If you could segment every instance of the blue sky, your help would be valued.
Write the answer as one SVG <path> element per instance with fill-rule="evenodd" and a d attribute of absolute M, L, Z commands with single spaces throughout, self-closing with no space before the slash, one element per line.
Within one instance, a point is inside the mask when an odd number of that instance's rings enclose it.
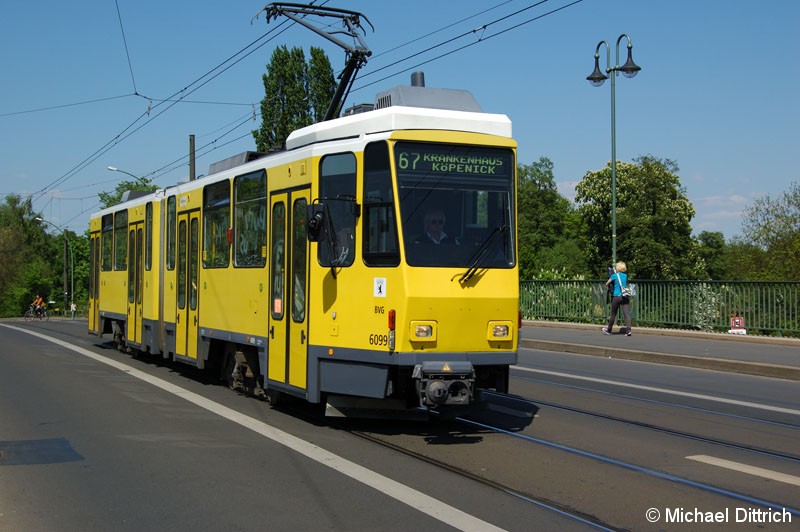
<path fill-rule="evenodd" d="M 632 36 L 634 59 L 643 69 L 635 79 L 616 78 L 617 160 L 625 161 L 647 154 L 677 162 L 681 181 L 697 212 L 692 231 L 722 231 L 728 239 L 741 233 L 741 211 L 762 195 L 777 197 L 800 179 L 800 107 L 798 103 L 800 40 L 800 2 L 789 0 L 580 0 L 550 0 L 427 53 L 422 51 L 536 3 L 516 0 L 405 1 L 331 0 L 325 5 L 360 11 L 374 24 L 364 37 L 374 55 L 359 76 L 347 104 L 372 102 L 376 93 L 409 82 L 411 70 L 424 70 L 427 86 L 469 89 L 486 112 L 507 114 L 512 120 L 521 163 L 528 164 L 544 156 L 552 160 L 560 192 L 570 198 L 584 173 L 602 168 L 610 159 L 610 83 L 595 89 L 584 79 L 592 71 L 594 50 L 600 39 L 614 44 L 622 32 Z M 153 178 L 162 187 L 186 178 L 189 168 L 179 161 L 188 152 L 188 136 L 194 133 L 199 151 L 198 174 L 206 174 L 209 164 L 255 147 L 249 132 L 261 122 L 246 121 L 265 93 L 261 78 L 275 45 L 324 47 L 337 71 L 344 63 L 343 52 L 303 27 L 294 26 L 175 104 L 160 102 L 183 89 L 279 24 L 254 17 L 264 2 L 191 0 L 85 0 L 73 3 L 46 0 L 5 4 L 0 36 L 4 82 L 0 87 L 0 193 L 33 194 L 35 209 L 51 222 L 82 233 L 97 202 L 97 192 L 112 190 L 125 175 L 107 171 L 108 165 Z M 421 63 L 471 43 L 477 43 L 415 68 Z M 417 54 L 416 58 L 378 69 Z M 128 53 L 120 27 L 121 16 Z"/>

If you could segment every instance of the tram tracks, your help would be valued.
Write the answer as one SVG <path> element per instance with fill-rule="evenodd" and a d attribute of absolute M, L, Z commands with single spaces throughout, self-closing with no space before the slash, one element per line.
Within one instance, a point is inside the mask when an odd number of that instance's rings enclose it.
<path fill-rule="evenodd" d="M 477 434 L 484 440 L 486 453 L 490 454 L 500 446 L 491 434 L 508 438 L 578 457 L 574 459 L 563 459 L 562 464 L 572 460 L 584 464 L 586 460 L 598 464 L 595 476 L 618 477 L 607 468 L 629 471 L 625 478 L 630 479 L 632 474 L 643 478 L 627 483 L 620 481 L 630 493 L 621 499 L 608 499 L 605 504 L 625 505 L 625 498 L 651 489 L 659 493 L 682 497 L 690 504 L 697 500 L 718 502 L 708 504 L 747 506 L 766 508 L 775 511 L 786 511 L 796 517 L 800 517 L 800 509 L 790 501 L 776 502 L 770 494 L 759 494 L 735 485 L 728 485 L 712 476 L 706 478 L 682 474 L 680 469 L 671 471 L 639 460 L 604 454 L 579 443 L 564 444 L 557 438 L 538 437 L 533 430 L 508 430 L 490 423 L 464 418 L 457 418 L 453 421 L 458 424 L 463 434 Z M 524 482 L 514 475 L 494 476 L 477 471 L 473 464 L 464 461 L 456 445 L 451 453 L 441 453 L 434 449 L 413 446 L 391 436 L 366 430 L 345 429 L 351 434 L 442 468 L 559 514 L 603 530 L 618 530 L 638 527 L 629 521 L 633 516 L 618 519 L 619 511 L 604 512 L 601 504 L 587 500 L 585 494 L 568 492 L 571 486 L 580 489 L 580 476 L 577 482 L 564 478 L 559 485 L 551 485 L 535 477 L 542 472 L 538 461 L 548 461 L 543 451 L 525 451 L 510 444 L 499 454 L 506 454 L 509 462 L 520 463 L 519 468 L 524 470 L 523 477 L 527 476 Z M 745 452 L 757 453 L 770 459 L 784 460 L 793 463 L 800 463 L 800 456 L 751 445 L 746 445 L 641 422 L 528 398 L 544 410 L 552 408 L 576 414 L 592 416 L 604 422 L 625 424 L 635 430 L 643 430 Z M 637 483 L 650 487 L 645 490 L 637 490 Z M 706 495 L 686 495 L 688 489 L 688 493 L 701 492 Z M 585 465 L 573 466 L 580 473 Z M 563 476 L 573 475 L 564 467 Z M 492 460 L 482 455 L 481 460 Z"/>
<path fill-rule="evenodd" d="M 355 436 L 370 440 L 393 450 L 446 469 L 460 476 L 499 490 L 508 495 L 574 520 L 602 530 L 617 530 L 631 528 L 630 524 L 591 506 L 581 504 L 581 496 L 563 495 L 567 488 L 563 486 L 552 488 L 542 481 L 539 486 L 532 486 L 539 480 L 534 476 L 542 458 L 541 451 L 527 451 L 529 463 L 520 468 L 530 468 L 531 475 L 528 483 L 520 483 L 511 475 L 484 475 L 467 466 L 467 462 L 460 462 L 419 452 L 404 445 L 402 439 L 391 442 L 392 438 L 372 435 L 370 427 L 365 430 L 351 429 L 346 424 L 343 429 Z M 800 510 L 709 484 L 696 481 L 626 461 L 581 449 L 582 445 L 568 445 L 543 438 L 535 438 L 523 432 L 510 431 L 488 423 L 476 423 L 472 420 L 459 419 L 461 434 L 477 434 L 475 441 L 488 437 L 489 432 L 501 438 L 508 436 L 525 442 L 547 447 L 559 453 L 566 453 L 609 466 L 677 484 L 749 504 L 776 509 L 786 509 L 796 516 L 800 516 Z M 548 402 L 534 401 L 541 407 L 565 410 L 577 414 L 593 416 L 608 422 L 625 423 L 637 429 L 650 430 L 695 440 L 691 434 L 682 434 L 674 430 L 624 419 Z M 447 454 L 462 459 L 469 454 L 464 446 L 438 446 L 449 447 Z M 797 462 L 800 458 L 790 453 L 777 453 L 766 450 L 771 457 Z M 481 445 L 482 450 L 470 445 L 474 457 L 476 452 L 491 453 L 492 445 Z M 702 437 L 703 443 L 724 445 L 729 442 Z M 744 446 L 733 444 L 735 449 L 759 452 L 764 449 L 748 449 Z M 422 424 L 420 432 L 424 434 L 428 429 Z M 797 429 L 796 425 L 782 424 L 788 428 Z M 493 443 L 495 450 L 499 447 L 495 438 Z M 305 417 L 298 412 L 294 412 L 295 417 Z M 411 428 L 412 437 L 416 436 Z"/>
<path fill-rule="evenodd" d="M 800 508 L 788 508 L 784 505 L 749 496 L 700 482 L 648 468 L 562 444 L 504 430 L 504 429 L 475 422 L 468 419 L 458 418 L 460 422 L 486 429 L 504 433 L 513 438 L 520 438 L 528 441 L 592 459 L 608 464 L 648 475 L 657 478 L 720 495 L 750 504 L 761 506 L 775 510 L 785 510 L 796 516 L 800 517 Z"/>
<path fill-rule="evenodd" d="M 584 409 L 556 404 L 548 401 L 532 400 L 539 405 L 559 410 L 593 417 L 640 428 L 651 430 L 669 435 L 719 446 L 767 456 L 774 458 L 800 463 L 800 456 L 771 450 L 764 448 L 740 444 L 725 440 L 704 436 L 640 421 L 628 420 L 621 417 L 589 411 Z"/>
<path fill-rule="evenodd" d="M 753 453 L 791 462 L 800 463 L 800 455 L 736 442 L 686 431 L 643 421 L 628 419 L 623 417 L 528 396 L 529 400 L 538 405 L 558 410 L 610 421 L 630 426 L 654 431 L 672 436 L 737 450 L 749 453 Z M 554 382 L 524 377 L 516 377 L 522 380 L 589 393 L 638 402 L 691 411 L 749 422 L 768 425 L 792 431 L 796 430 L 800 431 L 800 425 L 769 420 L 739 414 L 735 414 L 680 404 L 673 402 L 646 398 Z"/>
<path fill-rule="evenodd" d="M 447 462 L 413 450 L 409 448 L 389 441 L 370 432 L 350 429 L 340 425 L 343 430 L 354 436 L 380 446 L 424 462 L 457 475 L 461 477 L 489 487 L 532 505 L 555 513 L 570 520 L 580 522 L 598 530 L 611 531 L 619 531 L 624 530 L 571 506 L 562 504 L 554 500 L 528 493 L 505 483 L 490 479 Z M 458 420 L 461 424 L 464 420 Z"/>

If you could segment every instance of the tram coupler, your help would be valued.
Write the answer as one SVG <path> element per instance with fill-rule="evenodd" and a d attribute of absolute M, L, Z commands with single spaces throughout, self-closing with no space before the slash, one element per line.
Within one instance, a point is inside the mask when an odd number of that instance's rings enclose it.
<path fill-rule="evenodd" d="M 475 373 L 472 363 L 467 361 L 428 361 L 415 365 L 412 376 L 416 384 L 417 394 L 420 400 L 420 405 L 426 407 L 436 407 L 444 405 L 468 405 L 472 401 L 475 384 Z"/>

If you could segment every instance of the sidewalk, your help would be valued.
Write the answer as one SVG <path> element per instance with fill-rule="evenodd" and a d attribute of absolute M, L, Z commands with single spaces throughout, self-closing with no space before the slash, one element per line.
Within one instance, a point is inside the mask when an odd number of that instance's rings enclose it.
<path fill-rule="evenodd" d="M 520 332 L 520 348 L 535 349 L 616 358 L 740 373 L 800 381 L 800 339 L 738 335 L 664 329 L 653 329 L 634 327 L 632 337 L 627 337 L 616 328 L 613 335 L 602 334 L 600 325 L 555 322 L 525 321 Z"/>

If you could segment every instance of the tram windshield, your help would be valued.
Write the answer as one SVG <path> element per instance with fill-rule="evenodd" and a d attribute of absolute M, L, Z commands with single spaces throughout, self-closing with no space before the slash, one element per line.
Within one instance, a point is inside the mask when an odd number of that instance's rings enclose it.
<path fill-rule="evenodd" d="M 511 149 L 472 146 L 409 142 L 397 142 L 394 151 L 406 261 L 410 266 L 431 266 L 477 268 L 510 268 L 515 265 L 514 188 L 514 158 Z"/>

